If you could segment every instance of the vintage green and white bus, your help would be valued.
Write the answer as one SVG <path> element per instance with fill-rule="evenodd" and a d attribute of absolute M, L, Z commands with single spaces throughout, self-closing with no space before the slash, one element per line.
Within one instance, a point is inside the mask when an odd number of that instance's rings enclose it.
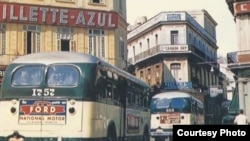
<path fill-rule="evenodd" d="M 151 137 L 155 139 L 155 141 L 165 141 L 163 140 L 168 139 L 171 141 L 174 139 L 172 138 L 173 132 L 173 125 L 185 125 L 204 124 L 204 105 L 203 100 L 191 94 L 192 93 L 177 91 L 166 91 L 168 92 L 164 92 L 158 93 L 152 97 L 152 100 L 150 105 L 151 111 L 151 127 L 150 131 Z"/>
<path fill-rule="evenodd" d="M 149 133 L 150 123 L 150 110 L 149 106 L 150 86 L 144 82 L 129 73 L 110 64 L 94 56 L 81 53 L 71 52 L 45 52 L 26 55 L 20 57 L 15 60 L 7 67 L 3 81 L 0 94 L 0 111 L 1 115 L 0 126 L 0 141 L 83 141 L 87 140 L 96 141 L 100 140 L 121 141 L 126 139 L 133 140 L 149 141 L 150 137 Z"/>

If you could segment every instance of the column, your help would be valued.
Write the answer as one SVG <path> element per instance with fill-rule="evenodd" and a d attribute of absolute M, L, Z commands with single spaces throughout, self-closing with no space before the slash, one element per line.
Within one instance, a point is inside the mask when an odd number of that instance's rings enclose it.
<path fill-rule="evenodd" d="M 244 109 L 245 112 L 245 93 L 247 93 L 246 89 L 247 87 L 247 83 L 244 78 L 239 78 L 238 81 L 238 85 L 239 99 L 239 107 L 240 109 Z"/>

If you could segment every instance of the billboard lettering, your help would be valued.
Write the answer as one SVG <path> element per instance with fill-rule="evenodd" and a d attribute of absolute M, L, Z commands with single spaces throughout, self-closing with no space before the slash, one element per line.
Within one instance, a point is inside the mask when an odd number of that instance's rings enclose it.
<path fill-rule="evenodd" d="M 101 11 L 85 9 L 78 9 L 58 7 L 43 6 L 33 5 L 22 4 L 4 3 L 0 3 L 0 22 L 10 22 L 23 23 L 40 24 L 69 26 L 82 27 L 87 27 L 104 28 L 108 29 L 115 28 L 118 26 L 118 14 L 114 12 Z"/>

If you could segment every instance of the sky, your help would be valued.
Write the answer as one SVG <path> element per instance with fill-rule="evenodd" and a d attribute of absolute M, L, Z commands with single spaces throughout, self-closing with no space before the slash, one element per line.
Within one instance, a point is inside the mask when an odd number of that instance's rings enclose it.
<path fill-rule="evenodd" d="M 137 17 L 144 16 L 146 16 L 148 20 L 149 19 L 163 11 L 179 11 L 194 10 L 198 10 L 205 9 L 213 18 L 217 23 L 216 29 L 217 35 L 217 45 L 219 48 L 217 52 L 219 57 L 220 56 L 226 56 L 228 52 L 232 52 L 237 51 L 237 44 L 236 25 L 234 21 L 234 17 L 233 16 L 229 10 L 227 5 L 226 0 L 126 0 L 127 5 L 127 22 L 131 24 L 134 24 Z"/>

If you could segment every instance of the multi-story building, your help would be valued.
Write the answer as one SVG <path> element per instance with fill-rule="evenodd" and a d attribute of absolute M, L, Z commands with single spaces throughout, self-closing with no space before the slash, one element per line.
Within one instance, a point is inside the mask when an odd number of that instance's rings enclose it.
<path fill-rule="evenodd" d="M 206 115 L 206 123 L 219 123 L 220 121 L 222 111 L 221 103 L 224 98 L 223 90 L 225 85 L 224 80 L 226 76 L 219 71 L 219 65 L 217 62 L 217 50 L 218 48 L 216 40 L 216 22 L 206 10 L 199 10 L 195 11 L 180 11 L 162 12 L 156 15 L 149 20 L 145 17 L 138 18 L 136 24 L 128 27 L 129 32 L 127 37 L 128 39 L 128 56 L 129 62 L 135 66 L 135 73 L 137 77 L 147 82 L 154 87 L 158 87 L 162 90 L 174 90 L 187 91 L 193 94 L 204 96 Z M 211 73 L 211 67 L 213 71 Z"/>
<path fill-rule="evenodd" d="M 236 78 L 238 93 L 238 97 L 234 97 L 236 98 L 232 100 L 236 103 L 234 105 L 238 106 L 238 109 L 243 109 L 249 120 L 250 118 L 250 98 L 249 94 L 250 90 L 250 36 L 249 32 L 250 28 L 249 24 L 250 20 L 250 0 L 225 0 L 228 5 L 229 9 L 234 17 L 236 25 L 237 39 L 237 51 L 228 53 L 227 55 L 228 59 L 228 68 L 230 68 L 234 73 Z"/>
<path fill-rule="evenodd" d="M 0 2 L 0 52 L 0 65 L 7 65 L 18 56 L 37 52 L 56 51 L 75 51 L 95 55 L 119 67 L 124 67 L 124 60 L 126 60 L 127 54 L 126 50 L 127 40 L 126 4 L 126 0 L 5 0 Z"/>

